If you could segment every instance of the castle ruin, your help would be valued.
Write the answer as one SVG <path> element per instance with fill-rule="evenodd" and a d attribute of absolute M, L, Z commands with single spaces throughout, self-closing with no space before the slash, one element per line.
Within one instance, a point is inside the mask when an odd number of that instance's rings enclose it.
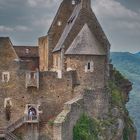
<path fill-rule="evenodd" d="M 63 0 L 51 25 L 46 36 L 43 36 L 38 39 L 38 46 L 14 46 L 8 37 L 0 37 L 0 73 L 1 77 L 0 84 L 0 137 L 9 140 L 18 140 L 17 136 L 24 140 L 73 140 L 73 127 L 82 114 L 85 113 L 90 117 L 101 118 L 105 116 L 108 112 L 108 93 L 106 89 L 109 77 L 109 64 L 110 44 L 91 8 L 91 0 Z"/>

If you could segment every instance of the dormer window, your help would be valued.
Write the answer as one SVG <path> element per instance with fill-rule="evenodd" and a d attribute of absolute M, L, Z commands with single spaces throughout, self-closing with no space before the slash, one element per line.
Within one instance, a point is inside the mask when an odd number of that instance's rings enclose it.
<path fill-rule="evenodd" d="M 2 72 L 2 82 L 9 82 L 10 78 L 10 73 L 8 72 Z"/>
<path fill-rule="evenodd" d="M 57 23 L 58 26 L 61 26 L 62 24 L 61 20 L 60 22 L 59 20 Z"/>
<path fill-rule="evenodd" d="M 28 49 L 25 50 L 27 55 L 29 53 L 29 49 Z"/>
<path fill-rule="evenodd" d="M 74 16 L 70 18 L 67 23 L 69 24 L 72 23 L 76 16 Z"/>
<path fill-rule="evenodd" d="M 75 5 L 76 3 L 76 1 L 74 0 L 72 0 L 72 5 Z"/>
<path fill-rule="evenodd" d="M 94 70 L 94 65 L 93 61 L 91 61 L 87 62 L 87 64 L 85 66 L 85 72 L 93 72 Z"/>

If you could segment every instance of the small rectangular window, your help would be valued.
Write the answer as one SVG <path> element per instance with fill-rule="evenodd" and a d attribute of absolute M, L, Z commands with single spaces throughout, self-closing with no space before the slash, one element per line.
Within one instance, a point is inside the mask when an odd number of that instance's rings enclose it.
<path fill-rule="evenodd" d="M 90 61 L 88 64 L 88 70 L 90 70 L 91 66 L 90 65 Z"/>
<path fill-rule="evenodd" d="M 10 76 L 9 72 L 2 72 L 2 82 L 9 82 L 10 78 Z"/>
<path fill-rule="evenodd" d="M 94 65 L 93 61 L 89 61 L 91 62 L 87 62 L 85 66 L 85 72 L 93 72 L 94 70 Z"/>

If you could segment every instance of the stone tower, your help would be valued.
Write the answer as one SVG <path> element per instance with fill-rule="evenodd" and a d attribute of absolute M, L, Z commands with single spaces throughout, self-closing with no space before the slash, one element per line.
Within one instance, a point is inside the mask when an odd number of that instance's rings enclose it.
<path fill-rule="evenodd" d="M 39 38 L 40 60 L 40 70 L 43 71 L 51 70 L 53 66 L 53 59 L 52 52 L 62 33 L 72 12 L 75 6 L 76 5 L 73 5 L 71 0 L 63 0 L 61 4 L 51 25 L 48 31 L 48 34 L 45 36 Z"/>

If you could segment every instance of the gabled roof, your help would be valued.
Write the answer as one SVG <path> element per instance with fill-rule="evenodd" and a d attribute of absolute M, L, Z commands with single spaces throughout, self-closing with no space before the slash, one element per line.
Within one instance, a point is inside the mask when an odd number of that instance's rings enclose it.
<path fill-rule="evenodd" d="M 18 58 L 17 52 L 16 54 L 14 47 L 13 49 L 13 45 L 9 37 L 0 37 L 0 48 L 5 47 L 3 48 L 7 47 L 9 47 L 5 49 L 9 49 L 11 53 L 12 51 L 13 55 L 14 53 L 15 59 L 19 59 Z"/>
<path fill-rule="evenodd" d="M 81 25 L 81 27 L 80 31 L 86 22 L 87 24 L 91 26 L 89 28 L 95 33 L 93 33 L 100 42 L 103 43 L 106 48 L 111 46 L 110 45 L 110 44 L 106 36 L 95 15 L 90 7 L 83 6 L 83 3 L 82 2 L 84 2 L 85 5 L 86 3 L 86 1 L 84 0 L 82 1 L 77 5 L 76 5 L 70 18 L 70 19 L 74 17 L 75 15 L 75 17 L 72 23 L 69 24 L 67 23 L 63 32 L 61 35 L 61 36 L 58 42 L 53 51 L 54 52 L 59 51 L 64 47 L 68 48 L 70 44 L 69 45 L 69 42 L 67 46 L 64 46 L 67 41 L 70 42 L 71 42 L 74 40 L 69 36 L 73 35 L 72 31 L 75 31 L 78 25 L 76 27 L 75 24 L 79 24 L 80 27 Z M 75 33 L 74 37 L 76 37 L 78 33 L 79 32 Z M 85 16 L 89 17 L 91 19 L 86 19 Z M 90 1 L 89 2 L 90 4 Z M 70 39 L 72 40 L 69 40 Z"/>
<path fill-rule="evenodd" d="M 18 56 L 18 57 L 22 58 L 20 57 L 25 57 L 29 58 L 30 57 L 35 57 L 33 58 L 38 57 L 39 57 L 38 46 L 13 46 Z"/>
<path fill-rule="evenodd" d="M 73 54 L 88 55 L 104 55 L 106 54 L 104 49 L 101 45 L 97 40 L 95 36 L 92 33 L 89 28 L 87 24 L 85 24 L 82 29 L 76 37 L 68 49 L 65 54 Z"/>
<path fill-rule="evenodd" d="M 75 21 L 77 18 L 82 7 L 82 5 L 81 4 L 77 4 L 74 9 L 72 14 L 69 19 L 63 32 L 56 46 L 53 51 L 53 52 L 58 51 L 63 47 L 63 44 L 66 39 L 68 35 L 71 30 L 71 29 L 73 26 L 75 22 Z"/>

